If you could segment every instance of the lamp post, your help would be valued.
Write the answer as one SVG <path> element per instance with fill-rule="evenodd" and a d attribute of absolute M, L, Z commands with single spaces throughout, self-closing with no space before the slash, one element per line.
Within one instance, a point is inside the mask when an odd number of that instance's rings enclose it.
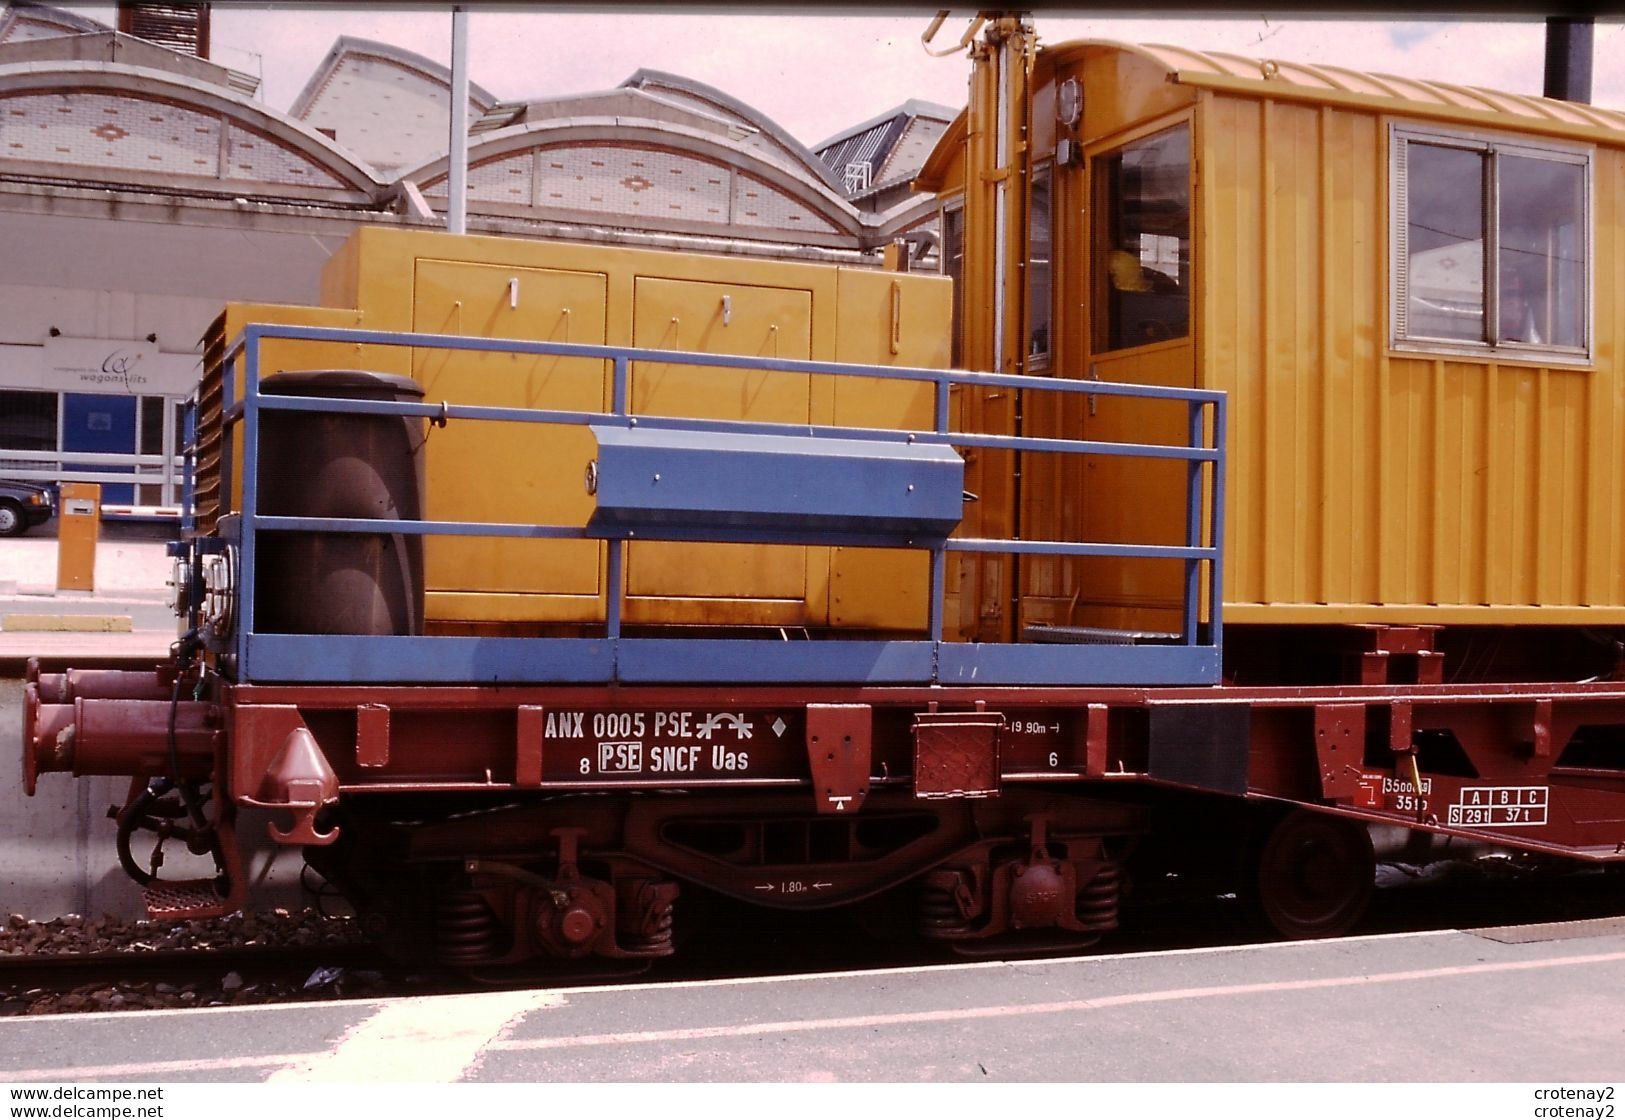
<path fill-rule="evenodd" d="M 453 5 L 452 12 L 451 102 L 448 151 L 448 232 L 461 235 L 466 232 L 468 154 L 468 112 L 469 90 L 468 61 L 468 13 L 463 5 Z"/>

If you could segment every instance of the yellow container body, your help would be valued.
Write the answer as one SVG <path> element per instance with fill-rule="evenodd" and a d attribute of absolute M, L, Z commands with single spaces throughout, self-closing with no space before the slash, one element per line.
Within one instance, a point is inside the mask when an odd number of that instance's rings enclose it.
<path fill-rule="evenodd" d="M 944 367 L 949 353 L 950 288 L 942 278 L 829 266 L 367 227 L 354 234 L 323 270 L 321 319 L 352 314 L 365 328 L 875 364 Z M 624 617 L 628 624 L 823 627 L 916 631 L 927 625 L 925 554 L 816 547 L 634 542 L 626 548 Z M 607 611 L 606 550 L 602 542 L 431 536 L 426 543 L 427 620 L 441 632 L 522 632 L 599 622 Z M 593 508 L 582 482 L 593 445 L 582 427 L 455 420 L 427 437 L 425 515 L 434 520 L 583 525 Z M 633 413 L 805 424 L 930 427 L 933 413 L 930 387 L 790 374 L 635 363 L 629 375 Z M 611 405 L 612 367 L 604 361 L 416 349 L 373 348 L 366 362 L 302 361 L 266 369 L 347 365 L 412 376 L 429 402 L 606 412 Z M 229 321 L 253 318 L 233 307 Z"/>
<path fill-rule="evenodd" d="M 1232 393 L 1229 608 L 1232 620 L 1410 621 L 1465 624 L 1490 621 L 1573 622 L 1625 619 L 1625 577 L 1620 530 L 1625 497 L 1617 467 L 1625 409 L 1618 388 L 1619 283 L 1611 273 L 1621 248 L 1619 194 L 1625 175 L 1621 151 L 1600 147 L 1595 154 L 1593 361 L 1579 366 L 1425 355 L 1390 349 L 1387 344 L 1387 117 L 1378 113 L 1209 95 L 1203 105 L 1207 247 L 1201 331 L 1207 340 L 1204 383 Z"/>
<path fill-rule="evenodd" d="M 199 390 L 197 423 L 200 439 L 195 474 L 195 495 L 201 529 L 212 529 L 219 514 L 223 512 L 220 500 L 222 443 L 219 437 L 224 386 L 225 347 L 251 323 L 316 326 L 353 329 L 365 325 L 359 312 L 272 304 L 229 303 L 207 330 L 204 341 L 203 375 Z M 260 354 L 261 377 L 283 370 L 376 368 L 388 360 L 389 349 L 328 342 L 274 339 L 262 343 Z M 231 495 L 224 509 L 241 509 L 243 473 L 243 441 L 232 442 L 229 472 Z M 240 361 L 232 399 L 240 402 L 242 369 Z"/>
<path fill-rule="evenodd" d="M 990 210 L 975 203 L 997 171 L 988 161 L 989 83 L 972 78 L 972 104 L 930 160 L 918 184 L 966 210 L 965 331 L 971 362 L 1068 378 L 1213 388 L 1229 393 L 1229 419 L 1224 620 L 1237 623 L 1582 624 L 1625 622 L 1625 488 L 1617 466 L 1625 444 L 1625 393 L 1620 393 L 1621 233 L 1625 218 L 1625 119 L 1505 95 L 1508 105 L 1449 88 L 1336 73 L 1319 85 L 1318 71 L 1173 49 L 1079 42 L 1037 52 L 1026 78 L 1031 93 L 1012 118 L 1032 142 L 1010 170 L 1029 184 L 1034 171 L 1053 166 L 1054 279 L 1050 357 L 1040 369 L 1026 365 L 1019 338 L 995 348 L 989 332 L 992 300 L 1003 299 L 1008 323 L 1034 321 L 1019 282 L 996 289 L 970 249 L 992 243 Z M 1418 353 L 1389 345 L 1389 127 L 1399 123 L 1550 139 L 1592 150 L 1592 340 L 1589 360 L 1572 364 Z M 1183 122 L 1191 130 L 1191 295 L 1189 335 L 1121 349 L 1095 348 L 1091 283 L 1096 230 L 1090 180 L 1098 157 Z M 1130 459 L 1033 457 L 1023 464 L 1017 508 L 1022 537 L 1179 544 L 1185 535 L 1185 469 Z M 1012 621 L 1177 631 L 1183 575 L 1178 562 L 1025 560 L 1013 608 L 1008 589 L 966 583 L 962 620 L 1008 612 Z M 1184 444 L 1184 416 L 1162 405 L 1032 394 L 1023 405 L 1023 433 Z M 1072 160 L 1058 160 L 1057 92 L 1071 78 L 1083 92 Z M 973 408 L 990 431 L 999 428 L 986 404 Z M 1015 221 L 1006 236 L 1021 243 L 1027 227 Z"/>

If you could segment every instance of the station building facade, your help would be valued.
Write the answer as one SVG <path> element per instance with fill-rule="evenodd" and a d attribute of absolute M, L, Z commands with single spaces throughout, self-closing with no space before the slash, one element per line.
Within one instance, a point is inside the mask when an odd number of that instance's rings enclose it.
<path fill-rule="evenodd" d="M 398 47 L 346 37 L 336 43 L 287 113 L 257 100 L 257 80 L 208 60 L 124 34 L 68 11 L 29 5 L 0 9 L 0 271 L 0 478 L 99 481 L 109 512 L 172 507 L 179 501 L 180 406 L 197 385 L 200 337 L 225 300 L 316 304 L 321 264 L 362 223 L 443 228 L 448 176 L 445 135 L 452 89 L 447 69 Z M 506 102 L 471 84 L 468 229 L 477 233 L 638 245 L 750 256 L 879 264 L 884 246 L 909 241 L 918 260 L 935 244 L 933 200 L 896 194 L 880 206 L 828 163 L 760 114 L 716 89 L 646 69 L 611 91 Z"/>

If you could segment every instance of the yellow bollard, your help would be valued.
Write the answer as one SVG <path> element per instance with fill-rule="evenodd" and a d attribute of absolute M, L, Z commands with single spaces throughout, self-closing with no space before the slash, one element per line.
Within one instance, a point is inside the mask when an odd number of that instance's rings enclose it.
<path fill-rule="evenodd" d="M 83 483 L 63 483 L 59 492 L 58 564 L 57 589 L 93 591 L 96 551 L 99 532 L 101 488 L 99 484 Z"/>

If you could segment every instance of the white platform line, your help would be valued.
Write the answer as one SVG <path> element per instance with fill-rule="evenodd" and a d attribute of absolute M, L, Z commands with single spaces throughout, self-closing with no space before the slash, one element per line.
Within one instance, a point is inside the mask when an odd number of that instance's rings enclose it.
<path fill-rule="evenodd" d="M 330 1052 L 310 1056 L 269 1076 L 268 1082 L 415 1082 L 446 1083 L 458 1081 L 493 1040 L 521 1014 L 564 1002 L 558 993 L 521 991 L 413 999 L 388 1004 L 347 1032 Z"/>
<path fill-rule="evenodd" d="M 635 983 L 585 986 L 563 990 L 576 997 L 647 990 L 662 991 L 723 986 L 736 987 L 840 979 L 881 979 L 901 976 L 986 971 L 1028 971 L 1109 963 L 1234 954 L 1322 949 L 1330 945 L 1352 945 L 1462 936 L 1467 932 L 1453 928 L 1350 936 L 1340 938 L 1250 942 L 1242 944 L 1055 956 L 963 961 L 924 964 L 690 980 L 652 980 Z"/>
<path fill-rule="evenodd" d="M 23 1069 L 0 1069 L 0 1079 L 13 1083 L 67 1083 L 97 1080 L 141 1080 L 160 1079 L 166 1075 L 221 1073 L 271 1066 L 281 1067 L 317 1056 L 303 1053 L 234 1056 L 208 1059 L 186 1059 L 93 1065 L 77 1065 Z"/>
<path fill-rule="evenodd" d="M 1548 959 L 1491 963 L 1297 980 L 1159 990 L 1047 1003 L 961 1008 L 802 1020 L 729 1024 L 708 1027 L 495 1041 L 488 1049 L 506 1051 L 529 1051 L 707 1040 L 830 1030 L 872 1029 L 916 1024 L 961 1022 L 1107 1010 L 1116 1007 L 1192 1000 L 1416 982 L 1466 976 L 1518 972 L 1585 965 L 1625 962 L 1625 951 Z"/>

